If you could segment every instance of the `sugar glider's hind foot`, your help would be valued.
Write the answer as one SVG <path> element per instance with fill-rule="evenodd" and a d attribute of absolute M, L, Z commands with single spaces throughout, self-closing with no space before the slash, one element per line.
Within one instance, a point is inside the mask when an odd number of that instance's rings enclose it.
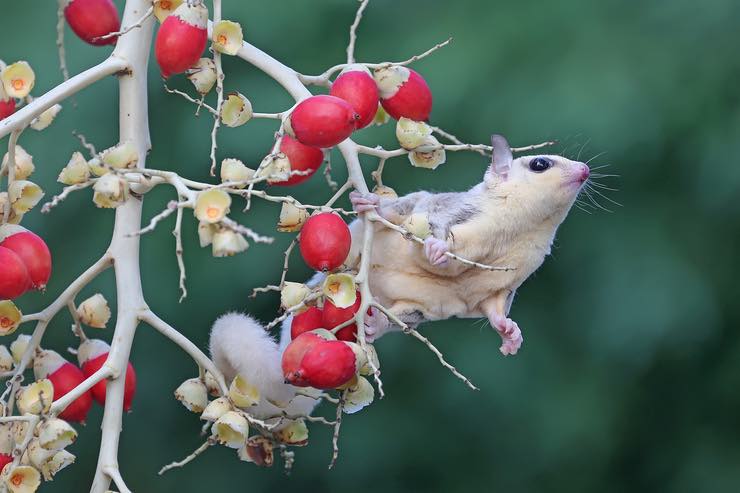
<path fill-rule="evenodd" d="M 380 203 L 380 198 L 377 194 L 371 193 L 365 194 L 357 191 L 353 191 L 348 195 L 353 206 L 354 211 L 359 213 L 374 210 L 376 210 Z"/>
<path fill-rule="evenodd" d="M 373 306 L 371 309 L 371 315 L 366 314 L 365 319 L 365 336 L 367 342 L 372 343 L 390 330 L 390 322 L 386 314 Z"/>
<path fill-rule="evenodd" d="M 509 318 L 496 314 L 490 320 L 493 327 L 499 334 L 502 339 L 502 343 L 500 350 L 503 355 L 516 355 L 523 342 L 523 339 L 521 331 L 516 322 L 515 322 Z"/>

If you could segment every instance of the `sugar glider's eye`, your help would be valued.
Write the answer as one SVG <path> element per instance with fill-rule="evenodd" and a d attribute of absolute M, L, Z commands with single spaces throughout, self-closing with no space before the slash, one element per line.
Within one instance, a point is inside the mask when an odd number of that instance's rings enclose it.
<path fill-rule="evenodd" d="M 532 171 L 538 173 L 543 172 L 550 168 L 553 164 L 551 160 L 547 158 L 543 157 L 536 157 L 530 161 L 529 166 Z"/>

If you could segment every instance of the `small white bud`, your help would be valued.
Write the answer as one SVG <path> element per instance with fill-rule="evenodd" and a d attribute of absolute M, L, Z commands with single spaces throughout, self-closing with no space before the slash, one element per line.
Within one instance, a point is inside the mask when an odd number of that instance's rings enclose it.
<path fill-rule="evenodd" d="M 42 448 L 55 451 L 63 449 L 75 442 L 77 435 L 76 430 L 67 422 L 61 419 L 55 418 L 44 421 L 39 427 L 38 434 L 39 442 Z"/>
<path fill-rule="evenodd" d="M 213 435 L 219 443 L 228 447 L 236 449 L 241 448 L 245 443 L 247 439 L 249 431 L 247 420 L 240 413 L 233 411 L 229 411 L 221 416 L 214 424 L 212 428 Z"/>
<path fill-rule="evenodd" d="M 57 181 L 65 185 L 71 185 L 83 183 L 88 181 L 90 177 L 90 169 L 86 160 L 80 152 L 74 152 L 67 165 L 63 168 L 58 177 Z"/>
<path fill-rule="evenodd" d="M 12 334 L 19 327 L 22 317 L 22 313 L 12 301 L 8 300 L 0 300 L 0 335 L 4 336 Z"/>
<path fill-rule="evenodd" d="M 212 36 L 213 45 L 216 50 L 222 53 L 230 55 L 236 55 L 243 43 L 243 35 L 241 26 L 238 23 L 226 20 L 221 20 L 213 25 Z"/>
<path fill-rule="evenodd" d="M 13 358 L 8 348 L 4 345 L 0 345 L 0 371 L 6 372 L 12 370 L 14 363 Z"/>
<path fill-rule="evenodd" d="M 198 193 L 194 211 L 194 215 L 199 221 L 209 223 L 216 223 L 221 221 L 229 212 L 231 204 L 231 198 L 229 194 L 220 189 L 212 189 Z"/>
<path fill-rule="evenodd" d="M 293 282 L 285 282 L 283 289 L 281 291 L 281 306 L 285 309 L 289 309 L 302 303 L 311 293 L 311 289 L 306 286 L 305 284 Z"/>
<path fill-rule="evenodd" d="M 243 125 L 252 118 L 253 113 L 252 104 L 245 96 L 237 92 L 228 94 L 223 104 L 221 110 L 221 119 L 224 125 L 228 127 L 237 127 Z"/>
<path fill-rule="evenodd" d="M 229 397 L 234 404 L 235 405 L 240 408 L 247 408 L 255 405 L 260 402 L 260 393 L 259 389 L 249 383 L 242 375 L 238 374 L 231 383 L 229 390 Z"/>
<path fill-rule="evenodd" d="M 210 372 L 206 371 L 205 378 L 205 383 L 209 393 L 212 396 L 220 396 L 221 394 L 220 387 L 216 379 Z"/>
<path fill-rule="evenodd" d="M 154 14 L 160 23 L 164 21 L 174 10 L 182 4 L 184 0 L 155 0 L 154 7 Z"/>
<path fill-rule="evenodd" d="M 244 251 L 250 246 L 244 236 L 231 230 L 226 228 L 223 228 L 214 233 L 212 247 L 212 255 L 218 258 L 231 256 Z"/>
<path fill-rule="evenodd" d="M 288 202 L 283 202 L 280 214 L 279 222 L 276 229 L 280 232 L 295 232 L 300 230 L 310 215 L 308 211 L 304 208 L 300 208 L 293 204 Z"/>
<path fill-rule="evenodd" d="M 412 234 L 421 238 L 424 239 L 432 235 L 428 214 L 424 213 L 414 213 L 405 219 L 401 225 L 401 226 Z"/>
<path fill-rule="evenodd" d="M 276 436 L 281 442 L 295 446 L 305 446 L 308 442 L 308 428 L 303 420 L 295 420 L 289 422 L 289 424 L 276 432 Z"/>
<path fill-rule="evenodd" d="M 417 148 L 424 143 L 426 138 L 432 135 L 432 128 L 424 122 L 419 122 L 403 117 L 398 120 L 396 127 L 396 136 L 401 146 L 405 149 L 409 150 Z"/>
<path fill-rule="evenodd" d="M 8 472 L 3 474 L 3 479 L 6 487 L 10 493 L 34 493 L 40 485 L 41 479 L 40 474 L 35 468 L 25 465 L 13 467 L 8 465 Z"/>
<path fill-rule="evenodd" d="M 115 169 L 121 169 L 134 168 L 138 162 L 139 155 L 135 145 L 130 141 L 125 141 L 105 150 L 100 154 L 100 158 L 105 165 Z"/>
<path fill-rule="evenodd" d="M 25 180 L 34 172 L 35 168 L 33 161 L 33 157 L 19 145 L 16 145 L 15 152 L 15 157 L 14 180 Z M 9 162 L 9 154 L 6 152 L 1 162 L 3 166 L 8 166 Z"/>
<path fill-rule="evenodd" d="M 28 449 L 28 457 L 31 464 L 38 469 L 41 469 L 46 462 L 53 457 L 56 452 L 55 450 L 49 450 L 42 447 L 41 446 L 38 439 L 34 438 L 29 444 Z"/>
<path fill-rule="evenodd" d="M 230 182 L 245 182 L 252 179 L 255 173 L 255 171 L 243 164 L 243 162 L 237 159 L 229 158 L 223 160 L 221 164 L 220 176 L 223 183 Z M 235 186 L 235 188 L 245 188 L 245 184 Z"/>
<path fill-rule="evenodd" d="M 214 86 L 217 79 L 217 74 L 214 61 L 209 58 L 200 58 L 198 62 L 189 69 L 187 71 L 187 77 L 193 84 L 198 93 L 205 96 Z"/>
<path fill-rule="evenodd" d="M 199 242 L 201 247 L 202 248 L 209 245 L 213 243 L 213 237 L 215 233 L 218 229 L 217 225 L 206 222 L 199 222 L 198 229 Z"/>
<path fill-rule="evenodd" d="M 35 76 L 34 72 L 28 63 L 24 61 L 19 61 L 5 67 L 0 73 L 0 80 L 7 96 L 19 99 L 25 98 L 33 88 L 35 83 Z"/>
<path fill-rule="evenodd" d="M 330 274 L 326 276 L 322 286 L 322 291 L 325 297 L 331 300 L 334 305 L 338 308 L 346 308 L 351 306 L 356 302 L 357 296 L 357 288 L 355 282 L 354 276 L 344 273 Z"/>
<path fill-rule="evenodd" d="M 370 375 L 374 372 L 373 368 L 380 369 L 380 364 L 377 352 L 373 344 L 366 344 L 367 354 L 367 360 L 366 364 L 360 367 L 359 373 L 362 375 Z"/>
<path fill-rule="evenodd" d="M 111 315 L 111 311 L 105 298 L 102 294 L 98 293 L 83 301 L 77 308 L 77 314 L 81 322 L 91 327 L 98 328 L 105 328 L 107 323 L 110 319 Z"/>
<path fill-rule="evenodd" d="M 10 346 L 10 350 L 15 364 L 19 364 L 23 355 L 25 352 L 31 340 L 31 336 L 24 334 L 20 334 L 16 339 Z"/>
<path fill-rule="evenodd" d="M 129 186 L 127 181 L 111 172 L 100 177 L 95 183 L 93 187 L 94 192 L 93 201 L 98 208 L 115 208 L 121 205 L 127 200 L 129 193 Z"/>
<path fill-rule="evenodd" d="M 55 104 L 43 112 L 36 118 L 31 121 L 30 126 L 33 129 L 37 131 L 41 131 L 48 127 L 54 120 L 63 107 L 59 104 Z"/>
<path fill-rule="evenodd" d="M 226 397 L 220 397 L 208 403 L 201 415 L 201 419 L 212 422 L 216 421 L 228 412 L 233 410 L 232 405 Z"/>
<path fill-rule="evenodd" d="M 50 482 L 58 472 L 75 462 L 76 456 L 65 450 L 60 450 L 55 453 L 53 457 L 46 462 L 41 469 L 45 480 Z"/>
<path fill-rule="evenodd" d="M 357 412 L 372 403 L 374 396 L 374 388 L 367 379 L 363 377 L 359 377 L 356 385 L 349 389 L 346 395 L 345 404 L 343 411 L 348 414 L 352 414 Z"/>
<path fill-rule="evenodd" d="M 204 383 L 198 378 L 191 378 L 182 383 L 174 392 L 175 398 L 181 402 L 188 410 L 197 413 L 202 413 L 208 404 L 208 392 Z"/>
<path fill-rule="evenodd" d="M 12 182 L 8 189 L 8 195 L 11 206 L 16 213 L 24 214 L 33 208 L 41 199 L 44 195 L 43 190 L 33 182 L 25 180 L 20 180 Z"/>
<path fill-rule="evenodd" d="M 52 403 L 54 396 L 53 386 L 50 380 L 46 379 L 42 379 L 19 389 L 17 397 L 17 405 L 21 414 L 29 413 L 34 414 L 48 413 Z"/>
<path fill-rule="evenodd" d="M 282 152 L 275 155 L 270 154 L 263 159 L 255 175 L 255 178 L 267 178 L 268 183 L 280 182 L 286 180 L 290 177 L 291 167 L 290 162 L 286 155 Z"/>
<path fill-rule="evenodd" d="M 440 165 L 446 162 L 446 154 L 444 149 L 436 138 L 432 136 L 428 136 L 422 144 L 408 155 L 410 161 L 413 166 L 425 168 L 434 170 Z"/>

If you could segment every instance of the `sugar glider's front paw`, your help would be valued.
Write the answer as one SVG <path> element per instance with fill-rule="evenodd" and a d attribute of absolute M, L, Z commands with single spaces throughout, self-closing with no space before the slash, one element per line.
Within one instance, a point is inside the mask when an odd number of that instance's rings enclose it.
<path fill-rule="evenodd" d="M 424 253 L 431 265 L 438 266 L 445 266 L 448 262 L 448 258 L 445 254 L 449 251 L 449 247 L 446 241 L 430 236 L 424 242 Z"/>
<path fill-rule="evenodd" d="M 502 338 L 502 344 L 500 348 L 501 353 L 505 355 L 515 355 L 523 343 L 523 339 L 521 331 L 516 322 L 506 317 L 499 315 L 494 315 L 491 321 L 494 328 Z"/>
<path fill-rule="evenodd" d="M 377 194 L 371 193 L 364 194 L 355 190 L 349 193 L 349 197 L 355 212 L 360 213 L 375 210 L 379 206 L 380 198 Z"/>
<path fill-rule="evenodd" d="M 386 333 L 390 327 L 390 323 L 388 317 L 380 310 L 372 306 L 371 311 L 372 314 L 365 314 L 365 336 L 367 342 L 372 343 Z"/>

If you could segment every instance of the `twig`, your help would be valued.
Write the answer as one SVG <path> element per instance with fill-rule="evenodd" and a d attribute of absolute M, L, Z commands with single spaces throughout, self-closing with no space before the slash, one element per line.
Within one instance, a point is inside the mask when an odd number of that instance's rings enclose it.
<path fill-rule="evenodd" d="M 356 41 L 357 37 L 356 32 L 362 18 L 364 10 L 365 10 L 370 0 L 360 0 L 360 4 L 356 13 L 355 19 L 350 28 L 349 41 L 346 52 L 347 52 L 347 64 L 352 64 L 355 62 L 354 53 Z"/>
<path fill-rule="evenodd" d="M 64 11 L 66 4 L 66 0 L 58 0 L 57 17 L 57 23 L 56 27 L 57 33 L 56 43 L 58 52 L 60 70 L 63 76 L 63 80 L 66 81 L 70 78 L 66 62 L 66 53 L 64 43 L 64 38 L 65 22 Z"/>
<path fill-rule="evenodd" d="M 93 41 L 100 41 L 109 39 L 113 37 L 117 37 L 122 36 L 127 33 L 136 28 L 141 28 L 142 24 L 153 14 L 154 10 L 154 5 L 152 4 L 146 12 L 141 18 L 131 25 L 121 30 L 116 32 L 112 32 L 105 35 L 93 38 Z"/>
<path fill-rule="evenodd" d="M 465 383 L 470 388 L 473 390 L 479 390 L 471 381 L 445 360 L 443 354 L 425 337 L 416 330 L 410 327 L 402 321 L 390 311 L 378 303 L 373 303 L 373 306 L 385 313 L 391 320 L 401 328 L 403 332 L 411 335 L 425 344 L 437 357 L 440 363 L 454 375 Z"/>
<path fill-rule="evenodd" d="M 408 59 L 398 62 L 365 63 L 361 64 L 370 69 L 378 69 L 396 65 L 401 66 L 406 66 L 428 56 L 451 42 L 453 38 L 449 38 L 420 54 L 415 55 Z M 330 86 L 330 79 L 335 73 L 340 71 L 347 67 L 348 63 L 336 65 L 328 69 L 320 75 L 312 76 L 301 74 L 296 74 L 302 84 L 311 85 Z"/>
<path fill-rule="evenodd" d="M 172 230 L 176 240 L 176 255 L 179 272 L 179 285 L 181 292 L 181 296 L 179 300 L 180 304 L 187 296 L 186 281 L 186 270 L 183 257 L 183 247 L 181 230 L 183 215 L 183 209 L 178 207 L 177 212 L 175 228 Z"/>
<path fill-rule="evenodd" d="M 192 453 L 180 461 L 173 462 L 169 464 L 162 467 L 158 473 L 160 476 L 171 469 L 183 467 L 185 465 L 191 462 L 215 443 L 213 439 L 210 438 L 207 440 Z"/>
<path fill-rule="evenodd" d="M 213 47 L 212 49 L 217 77 L 216 82 L 217 101 L 216 110 L 216 114 L 214 117 L 214 122 L 211 134 L 211 152 L 210 150 L 211 165 L 210 172 L 211 176 L 215 176 L 215 172 L 216 168 L 217 132 L 220 125 L 220 116 L 222 109 L 224 97 L 223 90 L 223 84 L 225 76 L 223 71 L 222 64 L 221 53 Z M 213 0 L 213 23 L 216 24 L 222 20 L 221 9 L 221 0 Z"/>
<path fill-rule="evenodd" d="M 432 131 L 437 134 L 456 144 L 461 145 L 465 145 L 465 143 L 463 142 L 453 134 L 449 133 L 438 127 L 432 125 Z M 484 149 L 476 149 L 475 151 L 484 156 L 487 155 Z"/>
<path fill-rule="evenodd" d="M 338 443 L 343 414 L 343 411 L 346 399 L 346 391 L 343 391 L 340 397 L 336 409 L 336 416 L 332 440 L 332 456 L 328 468 L 332 469 L 335 464 L 339 454 L 339 448 Z"/>
<path fill-rule="evenodd" d="M 16 148 L 18 139 L 23 130 L 22 128 L 17 130 L 13 131 L 10 137 L 8 145 L 8 159 L 7 170 L 8 178 L 7 185 L 9 191 L 15 179 L 16 157 Z M 10 217 L 10 213 L 12 208 L 10 197 L 8 197 L 8 202 L 4 208 L 2 222 L 3 224 L 7 223 Z"/>
<path fill-rule="evenodd" d="M 88 142 L 85 136 L 81 133 L 73 129 L 72 134 L 77 137 L 85 149 L 87 149 L 90 154 L 91 159 L 98 154 L 94 145 Z"/>
<path fill-rule="evenodd" d="M 175 94 L 180 96 L 192 103 L 197 105 L 199 110 L 202 107 L 207 109 L 215 118 L 218 118 L 219 112 L 214 108 L 209 105 L 202 100 L 197 100 L 193 98 L 185 92 L 175 89 L 170 89 L 166 82 L 162 85 L 164 85 L 165 91 L 171 94 Z"/>
<path fill-rule="evenodd" d="M 52 208 L 56 207 L 59 203 L 66 199 L 70 194 L 76 191 L 82 190 L 91 186 L 94 185 L 94 181 L 88 181 L 83 183 L 72 185 L 65 187 L 62 192 L 58 195 L 53 196 L 51 200 L 43 205 L 40 211 L 45 214 L 50 212 Z"/>
<path fill-rule="evenodd" d="M 145 234 L 154 230 L 159 222 L 165 219 L 175 212 L 188 204 L 188 202 L 178 202 L 174 200 L 169 202 L 164 210 L 152 218 L 149 225 L 137 231 L 131 233 L 127 236 L 140 236 Z"/>

